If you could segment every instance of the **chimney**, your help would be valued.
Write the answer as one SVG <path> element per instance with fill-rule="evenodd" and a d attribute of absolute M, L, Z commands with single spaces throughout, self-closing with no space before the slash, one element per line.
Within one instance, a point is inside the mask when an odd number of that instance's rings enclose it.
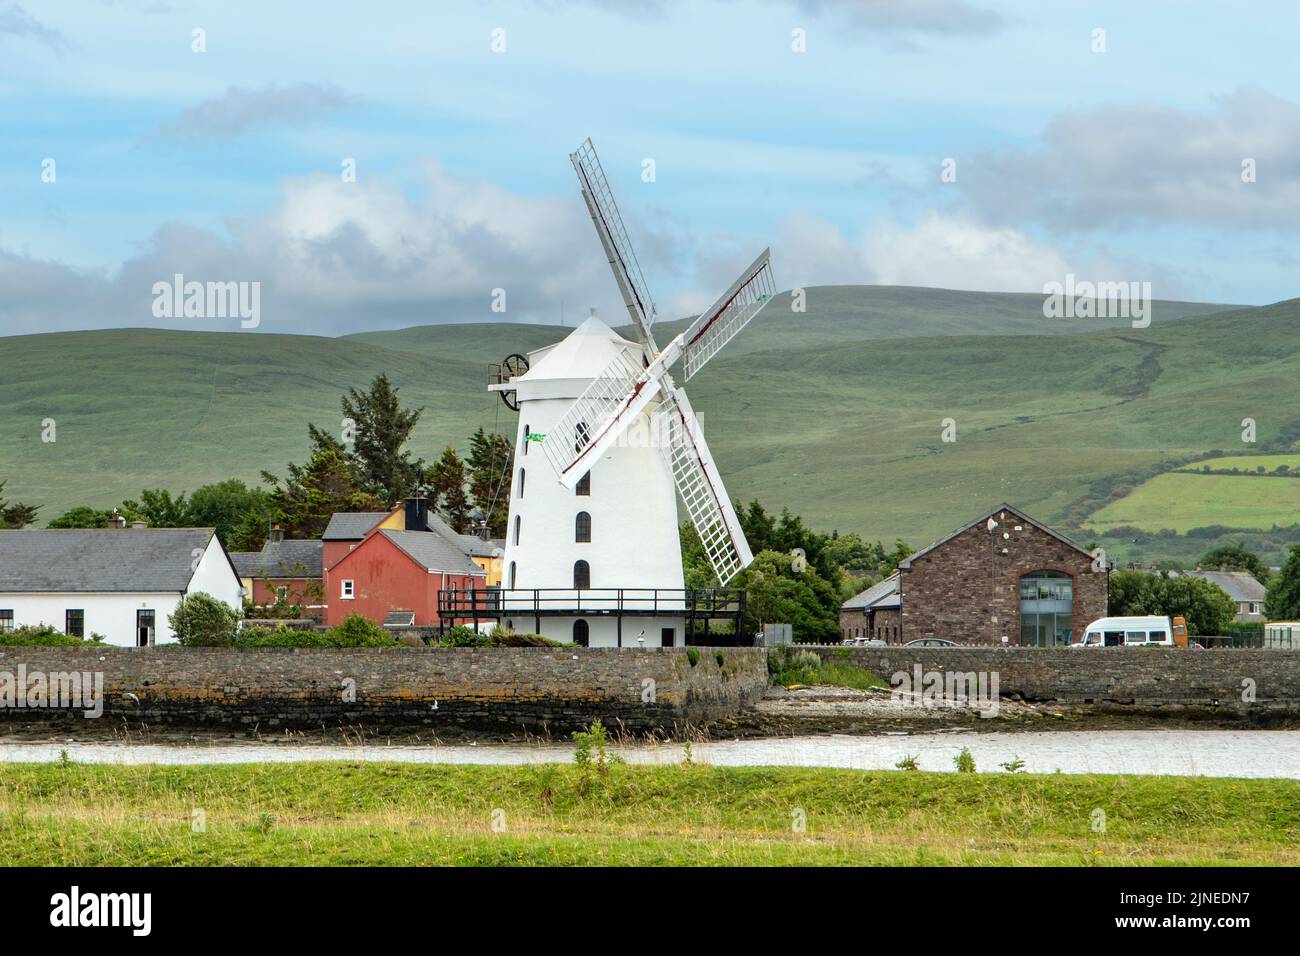
<path fill-rule="evenodd" d="M 115 509 L 109 519 L 110 527 L 114 529 L 124 529 L 126 526 L 126 521 L 125 517 L 120 515 Z"/>
<path fill-rule="evenodd" d="M 137 519 L 132 522 L 131 526 L 133 530 L 139 530 L 146 529 L 149 527 L 147 522 L 141 519 Z"/>
<path fill-rule="evenodd" d="M 405 529 L 409 531 L 428 531 L 428 499 L 422 496 L 417 495 L 405 498 Z"/>
<path fill-rule="evenodd" d="M 273 526 L 270 532 L 269 537 L 270 542 L 277 543 L 284 541 L 284 529 L 278 524 Z"/>

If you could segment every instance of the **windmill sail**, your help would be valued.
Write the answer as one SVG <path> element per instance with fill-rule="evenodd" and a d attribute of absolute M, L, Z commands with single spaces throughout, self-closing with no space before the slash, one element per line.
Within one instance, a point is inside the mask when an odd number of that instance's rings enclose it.
<path fill-rule="evenodd" d="M 587 139 L 570 157 L 581 184 L 584 198 L 633 324 L 644 342 L 652 352 L 656 351 L 651 334 L 656 312 L 615 200 L 591 141 Z"/>
<path fill-rule="evenodd" d="M 753 561 L 753 556 L 717 470 L 696 418 L 683 392 L 674 390 L 673 400 L 664 402 L 658 414 L 655 432 L 671 469 L 679 495 L 685 506 L 719 582 L 724 586 Z"/>
<path fill-rule="evenodd" d="M 661 389 L 660 380 L 651 376 L 626 351 L 622 351 L 590 384 L 549 431 L 543 449 L 563 484 L 571 489 L 592 466 L 621 436 Z"/>
<path fill-rule="evenodd" d="M 774 295 L 775 287 L 770 265 L 770 249 L 765 249 L 751 265 L 711 307 L 699 316 L 683 334 L 686 378 L 690 379 L 755 317 Z"/>

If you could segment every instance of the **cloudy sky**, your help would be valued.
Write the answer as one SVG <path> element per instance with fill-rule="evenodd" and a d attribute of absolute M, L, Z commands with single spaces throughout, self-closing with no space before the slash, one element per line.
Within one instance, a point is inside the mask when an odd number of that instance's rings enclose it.
<path fill-rule="evenodd" d="M 597 0 L 244 2 L 240 0 L 0 0 L 0 335 L 100 327 L 238 328 L 238 320 L 154 319 L 152 285 L 181 272 L 187 280 L 262 283 L 262 331 L 328 334 L 447 321 L 553 321 L 595 308 L 620 318 L 617 299 L 566 155 L 591 135 L 614 187 L 661 315 L 676 317 L 704 305 L 766 244 L 780 288 L 832 283 L 881 283 L 1034 293 L 1065 277 L 1151 281 L 1158 297 L 1259 304 L 1300 295 L 1300 73 L 1294 51 L 1300 8 L 1288 2 L 960 0 Z M 495 288 L 506 289 L 506 314 L 491 312 Z"/>

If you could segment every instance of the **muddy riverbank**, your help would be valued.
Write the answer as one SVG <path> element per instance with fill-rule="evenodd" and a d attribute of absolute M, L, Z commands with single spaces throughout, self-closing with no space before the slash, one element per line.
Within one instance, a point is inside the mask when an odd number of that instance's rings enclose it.
<path fill-rule="evenodd" d="M 839 735 L 864 736 L 949 732 L 1006 734 L 1061 731 L 1146 730 L 1300 730 L 1300 716 L 1275 710 L 1176 706 L 1144 707 L 1115 704 L 1061 705 L 1002 698 L 993 709 L 936 700 L 926 706 L 917 700 L 897 698 L 882 690 L 862 691 L 837 687 L 812 687 L 790 690 L 775 686 L 757 703 L 728 718 L 693 728 L 677 737 L 697 742 Z M 229 727 L 184 727 L 117 718 L 88 719 L 70 718 L 0 722 L 0 745 L 79 743 L 95 744 L 232 745 L 264 744 L 346 746 L 374 744 L 417 747 L 456 744 L 569 743 L 569 734 L 482 732 L 452 724 L 407 728 L 352 724 L 286 729 L 255 725 L 240 729 Z M 613 736 L 645 740 L 613 722 L 609 725 Z"/>

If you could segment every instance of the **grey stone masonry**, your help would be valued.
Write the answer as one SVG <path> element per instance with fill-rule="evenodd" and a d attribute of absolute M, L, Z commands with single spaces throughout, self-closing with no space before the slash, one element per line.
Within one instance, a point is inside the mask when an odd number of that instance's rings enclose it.
<path fill-rule="evenodd" d="M 437 728 L 443 725 L 502 732 L 563 733 L 589 725 L 594 719 L 638 733 L 697 725 L 728 716 L 761 697 L 767 687 L 766 651 L 752 648 L 557 649 L 543 648 L 194 648 L 172 646 L 153 648 L 83 647 L 0 647 L 0 672 L 103 672 L 104 719 L 240 727 L 333 727 L 351 724 L 396 728 Z M 66 717 L 69 711 L 0 708 L 0 720 Z"/>
<path fill-rule="evenodd" d="M 892 674 L 921 666 L 923 671 L 997 673 L 1000 693 L 1004 696 L 1019 694 L 1023 699 L 1069 703 L 1177 704 L 1207 706 L 1231 706 L 1300 707 L 1300 651 L 1237 649 L 1196 651 L 1173 648 L 913 648 L 897 647 L 808 648 L 825 657 L 831 656 L 870 671 L 887 680 Z"/>

